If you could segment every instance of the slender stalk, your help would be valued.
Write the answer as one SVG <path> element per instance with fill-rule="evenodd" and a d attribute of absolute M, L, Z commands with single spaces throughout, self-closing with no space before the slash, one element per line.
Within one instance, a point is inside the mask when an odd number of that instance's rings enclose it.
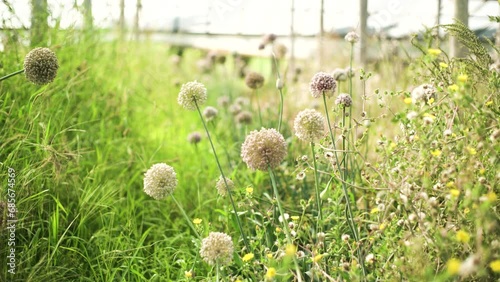
<path fill-rule="evenodd" d="M 281 204 L 279 193 L 276 182 L 274 174 L 271 168 L 271 167 L 268 166 L 268 170 L 276 199 L 279 211 L 282 219 L 283 219 L 283 223 L 286 236 L 288 244 L 290 245 L 294 244 L 292 243 L 291 234 L 289 228 L 288 222 L 284 215 L 284 211 Z M 297 278 L 299 282 L 302 282 L 302 279 L 299 266 L 295 256 L 293 258 L 296 270 Z"/>
<path fill-rule="evenodd" d="M 258 112 L 259 116 L 260 126 L 263 127 L 263 123 L 262 119 L 261 110 L 258 94 L 258 90 L 256 88 L 255 92 L 256 102 L 257 100 Z"/>
<path fill-rule="evenodd" d="M 0 78 L 0 81 L 2 81 L 14 76 L 24 72 L 24 69 L 17 71 L 7 75 Z"/>
<path fill-rule="evenodd" d="M 311 146 L 312 156 L 314 168 L 315 188 L 316 192 L 316 198 L 318 211 L 318 215 L 319 219 L 317 222 L 316 231 L 319 232 L 323 221 L 321 220 L 323 219 L 322 214 L 321 201 L 320 196 L 319 185 L 318 172 L 316 159 L 315 152 L 314 148 L 315 146 L 314 142 L 311 142 Z"/>
<path fill-rule="evenodd" d="M 238 226 L 244 243 L 247 250 L 251 251 L 248 244 L 238 213 L 234 202 L 232 197 L 232 193 L 229 188 L 227 181 L 220 163 L 214 146 L 208 129 L 202 114 L 196 101 L 194 101 L 201 120 L 205 129 L 213 152 L 215 157 L 216 162 L 224 182 L 231 204 L 233 208 Z"/>
<path fill-rule="evenodd" d="M 201 237 L 198 233 L 198 232 L 192 223 L 190 218 L 188 217 L 186 213 L 182 207 L 173 195 L 172 193 L 171 195 L 170 195 L 177 206 L 188 223 L 188 224 L 190 227 L 194 232 L 199 239 L 201 239 Z"/>
<path fill-rule="evenodd" d="M 216 263 L 216 280 L 217 282 L 221 281 L 219 279 L 220 276 L 219 273 L 219 261 L 217 258 Z"/>
<path fill-rule="evenodd" d="M 282 119 L 283 111 L 283 107 L 284 101 L 283 96 L 282 87 L 277 87 L 279 91 L 280 95 L 280 102 L 279 115 L 278 128 L 278 132 L 281 132 Z M 277 79 L 281 81 L 281 77 L 280 75 L 278 61 L 273 51 L 272 53 L 273 59 L 276 69 L 277 75 Z"/>

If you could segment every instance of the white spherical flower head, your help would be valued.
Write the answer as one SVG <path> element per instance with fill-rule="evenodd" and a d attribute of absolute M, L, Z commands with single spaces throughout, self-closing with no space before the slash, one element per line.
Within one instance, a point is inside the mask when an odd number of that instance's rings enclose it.
<path fill-rule="evenodd" d="M 220 232 L 210 232 L 209 236 L 203 239 L 200 251 L 200 254 L 203 260 L 212 266 L 218 262 L 222 265 L 226 265 L 230 263 L 232 259 L 234 250 L 232 240 L 230 236 L 224 233 Z"/>
<path fill-rule="evenodd" d="M 203 116 L 209 121 L 213 120 L 218 114 L 218 110 L 216 108 L 209 106 L 205 108 L 203 112 Z"/>
<path fill-rule="evenodd" d="M 159 200 L 164 198 L 171 193 L 172 193 L 177 185 L 177 180 L 175 171 L 172 167 L 164 163 L 154 164 L 145 174 L 144 179 L 144 192 L 155 199 Z"/>
<path fill-rule="evenodd" d="M 268 167 L 273 168 L 277 167 L 284 159 L 287 153 L 287 146 L 284 138 L 277 130 L 263 128 L 257 132 L 257 130 L 251 131 L 242 145 L 241 152 L 241 157 L 248 167 L 254 170 L 266 171 Z"/>
<path fill-rule="evenodd" d="M 230 179 L 226 177 L 226 183 L 225 184 L 223 177 L 221 176 L 220 175 L 219 179 L 216 184 L 216 188 L 220 196 L 224 197 L 227 195 L 228 189 L 231 190 L 235 187 L 234 182 Z M 226 188 L 226 184 L 227 183 L 227 186 Z"/>
<path fill-rule="evenodd" d="M 311 80 L 309 87 L 311 94 L 314 98 L 318 98 L 322 96 L 323 94 L 327 97 L 332 97 L 334 92 L 336 88 L 336 82 L 332 75 L 329 74 L 324 72 L 320 72 L 315 74 Z"/>
<path fill-rule="evenodd" d="M 196 110 L 196 105 L 200 106 L 206 102 L 207 98 L 207 89 L 203 84 L 196 81 L 192 81 L 194 82 L 189 82 L 182 85 L 181 89 L 178 96 L 178 103 L 184 108 L 188 110 Z"/>
<path fill-rule="evenodd" d="M 353 44 L 359 41 L 359 36 L 356 32 L 352 31 L 346 34 L 348 35 L 345 36 L 345 40 L 350 43 Z"/>
<path fill-rule="evenodd" d="M 418 86 L 412 90 L 411 95 L 412 100 L 416 103 L 420 103 L 424 102 L 425 103 L 431 98 L 435 98 L 437 90 L 436 89 L 432 84 L 423 84 Z"/>
<path fill-rule="evenodd" d="M 295 135 L 301 140 L 309 142 L 315 142 L 323 137 L 324 133 L 324 119 L 322 115 L 317 111 L 313 109 L 307 109 L 300 112 L 295 119 L 294 124 Z"/>

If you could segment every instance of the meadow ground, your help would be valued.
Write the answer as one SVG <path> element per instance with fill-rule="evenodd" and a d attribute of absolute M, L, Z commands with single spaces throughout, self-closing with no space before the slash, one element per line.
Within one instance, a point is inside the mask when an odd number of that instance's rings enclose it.
<path fill-rule="evenodd" d="M 500 67 L 491 64 L 490 54 L 498 56 L 498 50 L 487 50 L 464 31 L 471 56 L 466 60 L 447 57 L 430 35 L 415 43 L 412 52 L 422 51 L 416 59 L 388 58 L 364 67 L 356 66 L 354 76 L 336 80 L 336 90 L 330 98 L 328 83 L 314 83 L 313 75 L 321 71 L 308 62 L 298 62 L 303 72 L 289 70 L 282 89 L 276 89 L 276 73 L 269 59 L 252 58 L 245 70 L 263 74 L 264 84 L 238 76 L 244 58 L 214 55 L 207 62 L 205 52 L 188 48 L 178 57 L 176 48 L 152 42 L 101 41 L 100 37 L 68 31 L 52 33 L 51 49 L 57 54 L 59 69 L 55 81 L 42 87 L 28 82 L 23 74 L 0 82 L 0 242 L 0 281 L 409 281 L 494 281 L 500 278 L 498 192 L 499 111 Z M 18 41 L 6 42 L 5 51 L 0 54 L 2 76 L 23 68 L 23 60 L 29 49 Z M 166 186 L 164 176 L 152 177 L 153 186 L 144 187 L 145 172 L 160 162 L 175 169 L 177 182 L 171 194 L 160 195 Z M 346 68 L 350 62 L 348 55 L 342 62 L 326 61 L 321 79 L 328 81 L 334 68 Z M 200 112 L 184 109 L 178 102 L 179 92 L 189 96 L 187 104 L 199 103 Z M 218 109 L 215 117 L 207 119 L 203 112 L 208 105 Z M 193 81 L 203 83 L 189 93 L 183 85 Z M 288 63 L 281 58 L 278 69 L 283 76 Z M 232 181 L 218 182 L 221 172 Z M 296 118 L 301 110 L 316 109 L 302 114 L 305 118 Z M 259 131 L 263 126 L 277 131 Z"/>

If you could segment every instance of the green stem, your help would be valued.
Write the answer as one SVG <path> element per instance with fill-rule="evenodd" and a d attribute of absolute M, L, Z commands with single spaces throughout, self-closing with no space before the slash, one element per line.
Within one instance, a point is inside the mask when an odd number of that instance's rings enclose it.
<path fill-rule="evenodd" d="M 199 239 L 201 239 L 201 237 L 198 233 L 198 232 L 192 223 L 190 218 L 188 217 L 186 213 L 182 207 L 173 195 L 172 193 L 171 196 L 173 200 L 177 206 L 188 223 L 188 224 L 190 227 L 194 232 Z"/>
<path fill-rule="evenodd" d="M 257 100 L 258 112 L 259 116 L 260 126 L 263 127 L 263 123 L 262 119 L 261 110 L 258 94 L 258 90 L 256 88 L 255 92 L 256 102 Z"/>
<path fill-rule="evenodd" d="M 24 72 L 24 69 L 17 71 L 12 73 L 0 78 L 0 81 L 2 81 L 14 76 Z"/>
<path fill-rule="evenodd" d="M 283 111 L 283 106 L 284 102 L 282 89 L 280 88 L 278 88 L 278 89 L 280 93 L 280 102 L 279 115 L 278 128 L 278 132 L 281 132 L 282 119 Z M 277 75 L 277 80 L 278 78 L 281 82 L 281 78 L 280 76 L 278 62 L 274 52 L 272 52 L 274 64 L 275 64 Z"/>
<path fill-rule="evenodd" d="M 270 166 L 268 166 L 268 170 L 276 199 L 279 211 L 282 219 L 288 244 L 290 245 L 294 244 L 292 243 L 291 234 L 289 228 L 288 222 L 284 215 L 284 211 L 282 207 L 279 194 L 276 183 L 275 177 L 273 172 Z M 295 266 L 297 278 L 299 282 L 303 281 L 302 280 L 300 269 L 297 261 L 295 256 L 295 254 L 293 258 Z"/>
<path fill-rule="evenodd" d="M 196 100 L 194 102 L 206 132 L 216 161 L 218 167 L 224 182 L 231 204 L 233 208 L 238 226 L 244 243 L 247 250 L 250 251 L 252 250 L 250 249 L 244 232 L 242 226 L 235 204 L 232 197 L 232 193 L 229 188 L 227 181 L 220 163 L 214 146 L 208 129 L 206 125 L 205 121 L 197 103 Z"/>
<path fill-rule="evenodd" d="M 219 272 L 219 261 L 217 258 L 216 263 L 216 281 L 219 282 L 219 275 L 220 277 Z"/>
<path fill-rule="evenodd" d="M 319 187 L 318 171 L 314 147 L 315 146 L 314 142 L 311 142 L 311 146 L 312 156 L 314 167 L 314 174 L 315 182 L 316 198 L 318 211 L 318 215 L 319 219 L 317 222 L 317 224 L 316 228 L 317 232 L 320 232 L 321 225 L 323 221 L 322 213 L 321 202 Z"/>

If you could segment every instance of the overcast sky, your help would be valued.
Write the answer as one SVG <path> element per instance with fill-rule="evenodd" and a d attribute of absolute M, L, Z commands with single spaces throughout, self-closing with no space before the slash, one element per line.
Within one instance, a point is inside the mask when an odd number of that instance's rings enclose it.
<path fill-rule="evenodd" d="M 177 17 L 181 28 L 195 32 L 228 33 L 261 34 L 267 33 L 288 34 L 290 30 L 290 0 L 143 0 L 140 22 L 142 28 L 170 29 Z M 397 26 L 390 31 L 391 35 L 397 36 L 420 30 L 426 26 L 431 27 L 436 23 L 437 0 L 369 0 L 369 26 L 376 28 L 397 24 Z M 327 31 L 339 28 L 356 28 L 358 24 L 359 1 L 325 0 L 325 27 Z M 295 16 L 295 29 L 297 33 L 306 34 L 318 33 L 320 0 L 295 0 L 296 11 Z M 471 16 L 469 25 L 473 28 L 489 27 L 496 28 L 495 24 L 489 23 L 487 15 L 498 15 L 500 11 L 498 1 L 484 2 L 480 0 L 470 0 L 469 9 Z M 119 0 L 93 0 L 93 14 L 97 25 L 107 27 L 115 25 L 119 17 Z M 81 15 L 73 8 L 74 0 L 48 0 L 52 17 L 61 19 L 61 26 L 66 27 L 81 24 Z M 0 13 L 6 26 L 29 26 L 30 18 L 30 0 L 11 0 L 16 16 L 12 15 L 6 8 L 4 4 L 0 4 Z M 453 0 L 443 0 L 442 23 L 451 23 L 453 15 Z M 126 5 L 125 12 L 127 22 L 130 26 L 134 20 L 136 0 L 125 0 Z M 76 0 L 78 5 L 84 0 Z"/>

